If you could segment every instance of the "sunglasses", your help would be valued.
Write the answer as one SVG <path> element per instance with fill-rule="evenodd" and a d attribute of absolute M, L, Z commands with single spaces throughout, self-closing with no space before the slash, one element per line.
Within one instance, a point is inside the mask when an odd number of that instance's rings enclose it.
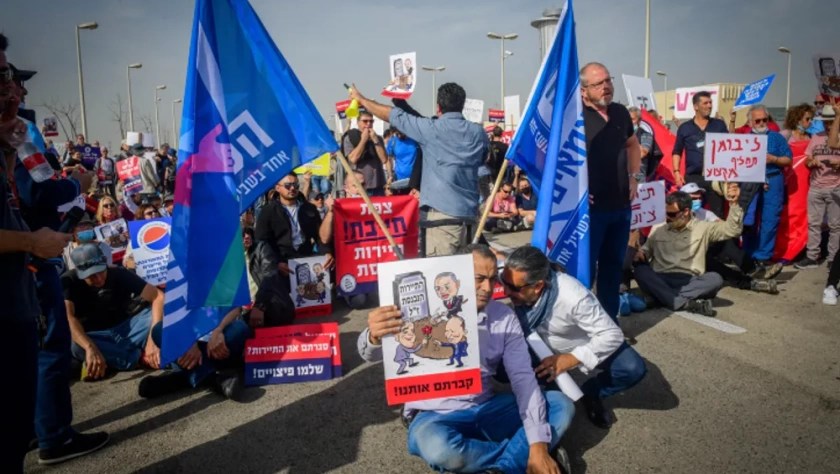
<path fill-rule="evenodd" d="M 505 287 L 509 289 L 513 292 L 515 293 L 519 293 L 525 288 L 532 285 L 526 284 L 521 286 L 517 286 L 507 281 L 503 278 L 499 278 L 499 280 L 503 285 Z"/>
<path fill-rule="evenodd" d="M 283 187 L 287 190 L 295 189 L 299 189 L 300 185 L 301 184 L 294 182 L 296 183 L 283 183 Z"/>
<path fill-rule="evenodd" d="M 675 218 L 682 214 L 683 211 L 677 211 L 669 212 L 671 211 L 666 211 L 666 214 L 668 218 Z"/>
<path fill-rule="evenodd" d="M 152 217 L 156 215 L 160 215 L 158 211 L 148 211 L 144 212 L 144 214 L 145 217 Z"/>
<path fill-rule="evenodd" d="M 373 123 L 373 120 L 360 120 L 359 123 Z"/>
<path fill-rule="evenodd" d="M 769 123 L 769 119 L 768 118 L 764 118 L 762 119 L 755 119 L 754 122 L 756 124 Z"/>
<path fill-rule="evenodd" d="M 825 105 L 825 103 L 824 101 L 820 101 L 820 102 L 815 101 L 814 104 L 816 106 L 821 107 Z"/>
<path fill-rule="evenodd" d="M 103 204 L 102 207 L 106 209 L 112 209 L 116 207 L 114 204 L 110 204 L 111 203 L 107 204 Z"/>
<path fill-rule="evenodd" d="M 312 200 L 320 201 L 318 200 L 323 200 L 324 198 L 324 196 L 323 195 L 319 195 L 313 198 L 315 199 Z"/>

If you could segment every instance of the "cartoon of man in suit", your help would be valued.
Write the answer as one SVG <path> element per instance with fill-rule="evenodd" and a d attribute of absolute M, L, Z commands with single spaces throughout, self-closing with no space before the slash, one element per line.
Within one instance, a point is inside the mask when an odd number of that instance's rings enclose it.
<path fill-rule="evenodd" d="M 442 301 L 446 310 L 445 315 L 445 320 L 458 315 L 462 310 L 462 305 L 467 301 L 463 296 L 458 294 L 460 287 L 460 283 L 455 274 L 451 272 L 445 272 L 438 275 L 435 279 L 435 290 L 437 295 Z M 436 318 L 439 320 L 444 318 Z"/>
<path fill-rule="evenodd" d="M 450 357 L 450 362 L 446 365 L 453 365 L 457 359 L 457 367 L 463 367 L 462 358 L 468 356 L 467 350 L 468 346 L 466 335 L 465 322 L 463 318 L 459 316 L 455 316 L 447 321 L 445 329 L 445 336 L 449 343 L 442 343 L 438 340 L 435 340 L 435 346 L 450 348 L 454 351 Z"/>
<path fill-rule="evenodd" d="M 428 343 L 428 339 L 424 338 L 422 342 L 417 343 L 416 339 L 415 326 L 413 322 L 404 321 L 401 326 L 399 331 L 394 337 L 398 343 L 395 354 L 394 362 L 400 363 L 396 374 L 401 375 L 407 373 L 407 367 L 414 367 L 420 363 L 412 359 L 412 354 L 420 350 Z"/>

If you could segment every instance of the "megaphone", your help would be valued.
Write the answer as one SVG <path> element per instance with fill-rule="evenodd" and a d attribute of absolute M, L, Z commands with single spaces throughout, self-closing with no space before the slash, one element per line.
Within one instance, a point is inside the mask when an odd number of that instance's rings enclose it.
<path fill-rule="evenodd" d="M 359 117 L 359 105 L 357 100 L 353 99 L 348 107 L 345 111 L 346 117 L 350 119 L 355 119 Z M 345 87 L 349 92 L 353 89 L 346 84 L 344 84 Z"/>

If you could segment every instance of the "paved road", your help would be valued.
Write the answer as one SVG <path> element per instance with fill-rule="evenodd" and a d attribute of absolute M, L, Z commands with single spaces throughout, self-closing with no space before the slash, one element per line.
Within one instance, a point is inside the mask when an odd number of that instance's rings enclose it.
<path fill-rule="evenodd" d="M 747 331 L 734 335 L 661 310 L 650 311 L 620 320 L 626 332 L 637 339 L 636 348 L 648 362 L 649 373 L 639 386 L 608 401 L 619 421 L 609 432 L 593 427 L 580 412 L 563 441 L 574 460 L 574 473 L 604 474 L 633 473 L 840 473 L 836 455 L 840 440 L 840 309 L 819 303 L 827 269 L 797 272 L 791 268 L 782 273 L 782 294 L 774 297 L 725 288 L 716 302 L 720 319 Z M 423 462 L 406 454 L 406 433 L 395 410 L 385 404 L 381 366 L 363 363 L 355 351 L 355 340 L 364 326 L 365 312 L 338 307 L 330 320 L 339 321 L 345 376 L 335 381 L 248 389 L 246 403 L 224 401 L 212 392 L 186 392 L 155 401 L 138 400 L 136 389 L 143 372 L 125 373 L 100 383 L 76 383 L 73 387 L 76 427 L 80 430 L 107 429 L 113 436 L 109 447 L 95 454 L 49 469 L 37 465 L 33 454 L 28 459 L 27 472 L 76 473 L 301 473 L 430 473 Z M 495 239 L 509 248 L 527 242 L 529 236 L 517 233 Z"/>

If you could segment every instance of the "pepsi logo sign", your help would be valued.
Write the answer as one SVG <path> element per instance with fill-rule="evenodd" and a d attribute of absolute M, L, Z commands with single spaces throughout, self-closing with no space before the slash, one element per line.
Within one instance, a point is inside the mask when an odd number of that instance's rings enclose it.
<path fill-rule="evenodd" d="M 138 233 L 137 240 L 141 248 L 150 252 L 157 253 L 161 253 L 167 251 L 169 247 L 170 237 L 170 225 L 164 222 L 158 221 L 153 221 L 143 226 Z"/>

